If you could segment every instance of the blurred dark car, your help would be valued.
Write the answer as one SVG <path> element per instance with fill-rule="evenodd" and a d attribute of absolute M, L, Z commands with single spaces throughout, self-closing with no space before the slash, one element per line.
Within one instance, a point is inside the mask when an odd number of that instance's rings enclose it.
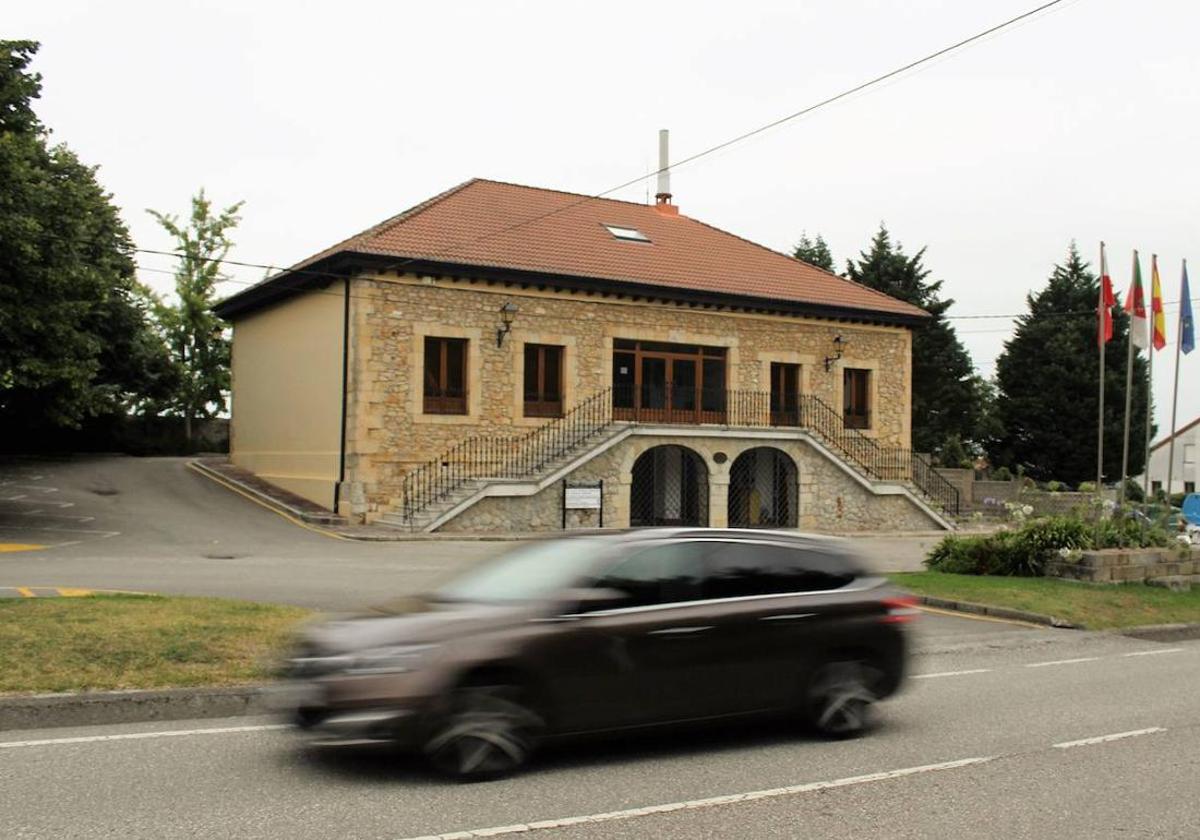
<path fill-rule="evenodd" d="M 407 599 L 364 616 L 314 627 L 305 633 L 286 669 L 292 684 L 289 714 L 319 742 L 394 741 L 425 753 L 439 769 L 461 778 L 493 777 L 519 768 L 542 738 L 776 712 L 799 718 L 827 736 L 854 736 L 867 726 L 870 704 L 896 691 L 905 674 L 908 645 L 904 625 L 916 615 L 914 600 L 866 571 L 838 540 L 771 531 L 643 530 L 610 535 L 566 538 L 527 544 L 467 573 L 429 595 Z"/>

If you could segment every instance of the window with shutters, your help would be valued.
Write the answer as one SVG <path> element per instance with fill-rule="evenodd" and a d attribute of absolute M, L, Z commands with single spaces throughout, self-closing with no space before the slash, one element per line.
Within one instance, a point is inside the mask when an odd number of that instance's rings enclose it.
<path fill-rule="evenodd" d="M 871 428 L 870 383 L 871 371 L 867 369 L 845 368 L 843 372 L 843 413 L 844 423 L 847 428 L 866 429 Z"/>
<path fill-rule="evenodd" d="M 564 348 L 562 346 L 538 344 L 525 344 L 524 349 L 524 415 L 528 417 L 561 417 L 563 412 L 562 385 Z"/>
<path fill-rule="evenodd" d="M 424 398 L 423 409 L 426 414 L 467 414 L 467 361 L 468 343 L 467 339 L 426 336 L 424 343 Z"/>

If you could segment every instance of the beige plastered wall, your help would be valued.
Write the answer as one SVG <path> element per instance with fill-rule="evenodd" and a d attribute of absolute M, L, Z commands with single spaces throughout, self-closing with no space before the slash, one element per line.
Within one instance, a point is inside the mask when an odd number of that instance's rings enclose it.
<path fill-rule="evenodd" d="M 841 411 L 841 366 L 860 363 L 873 370 L 873 434 L 884 446 L 910 446 L 911 391 L 911 335 L 909 329 L 676 305 L 630 298 L 398 273 L 357 277 L 352 288 L 351 381 L 347 423 L 347 483 L 341 512 L 372 518 L 399 501 L 403 473 L 439 455 L 464 438 L 478 434 L 525 434 L 544 421 L 522 417 L 522 348 L 529 342 L 565 345 L 565 410 L 610 385 L 613 340 L 627 338 L 726 347 L 728 388 L 768 392 L 771 361 L 800 363 L 802 391 L 817 395 Z M 432 417 L 421 413 L 421 349 L 426 335 L 470 338 L 468 415 Z M 500 306 L 509 301 L 519 306 L 510 331 L 499 348 L 496 341 Z M 823 359 L 834 352 L 833 338 L 840 334 L 846 341 L 843 359 L 826 372 Z"/>
<path fill-rule="evenodd" d="M 306 293 L 236 320 L 233 329 L 232 372 L 233 386 L 231 433 L 231 460 L 236 464 L 281 487 L 321 505 L 333 508 L 340 458 L 344 286 L 338 282 L 323 290 Z"/>

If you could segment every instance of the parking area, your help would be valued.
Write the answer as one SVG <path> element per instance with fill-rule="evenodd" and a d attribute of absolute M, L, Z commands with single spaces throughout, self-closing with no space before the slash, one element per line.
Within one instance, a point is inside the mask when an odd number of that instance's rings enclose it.
<path fill-rule="evenodd" d="M 333 539 L 299 526 L 187 468 L 188 459 L 91 455 L 51 460 L 10 461 L 0 465 L 0 540 L 19 549 L 0 553 L 0 591 L 26 597 L 80 590 L 116 590 L 227 597 L 287 603 L 328 611 L 351 611 L 396 596 L 426 591 L 450 575 L 512 546 L 512 541 L 465 539 L 362 542 Z M 923 622 L 922 637 L 943 646 L 1006 634 L 1010 640 L 1047 633 L 998 622 L 929 614 Z M 864 536 L 851 539 L 872 567 L 880 571 L 916 569 L 935 536 Z"/>
<path fill-rule="evenodd" d="M 70 545 L 117 536 L 119 532 L 96 526 L 96 515 L 82 512 L 76 488 L 61 486 L 57 478 L 59 463 L 43 461 L 10 461 L 0 465 L 0 553 L 13 553 Z M 95 485 L 93 492 L 104 492 L 103 487 Z"/>

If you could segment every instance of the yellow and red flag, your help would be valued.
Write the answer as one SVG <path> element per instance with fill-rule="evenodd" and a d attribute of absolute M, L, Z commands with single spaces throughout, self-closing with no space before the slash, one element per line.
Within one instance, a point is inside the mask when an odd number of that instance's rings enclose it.
<path fill-rule="evenodd" d="M 1156 255 L 1152 255 L 1151 325 L 1152 329 L 1152 345 L 1155 350 L 1162 350 L 1166 344 L 1166 331 L 1161 286 Z"/>

